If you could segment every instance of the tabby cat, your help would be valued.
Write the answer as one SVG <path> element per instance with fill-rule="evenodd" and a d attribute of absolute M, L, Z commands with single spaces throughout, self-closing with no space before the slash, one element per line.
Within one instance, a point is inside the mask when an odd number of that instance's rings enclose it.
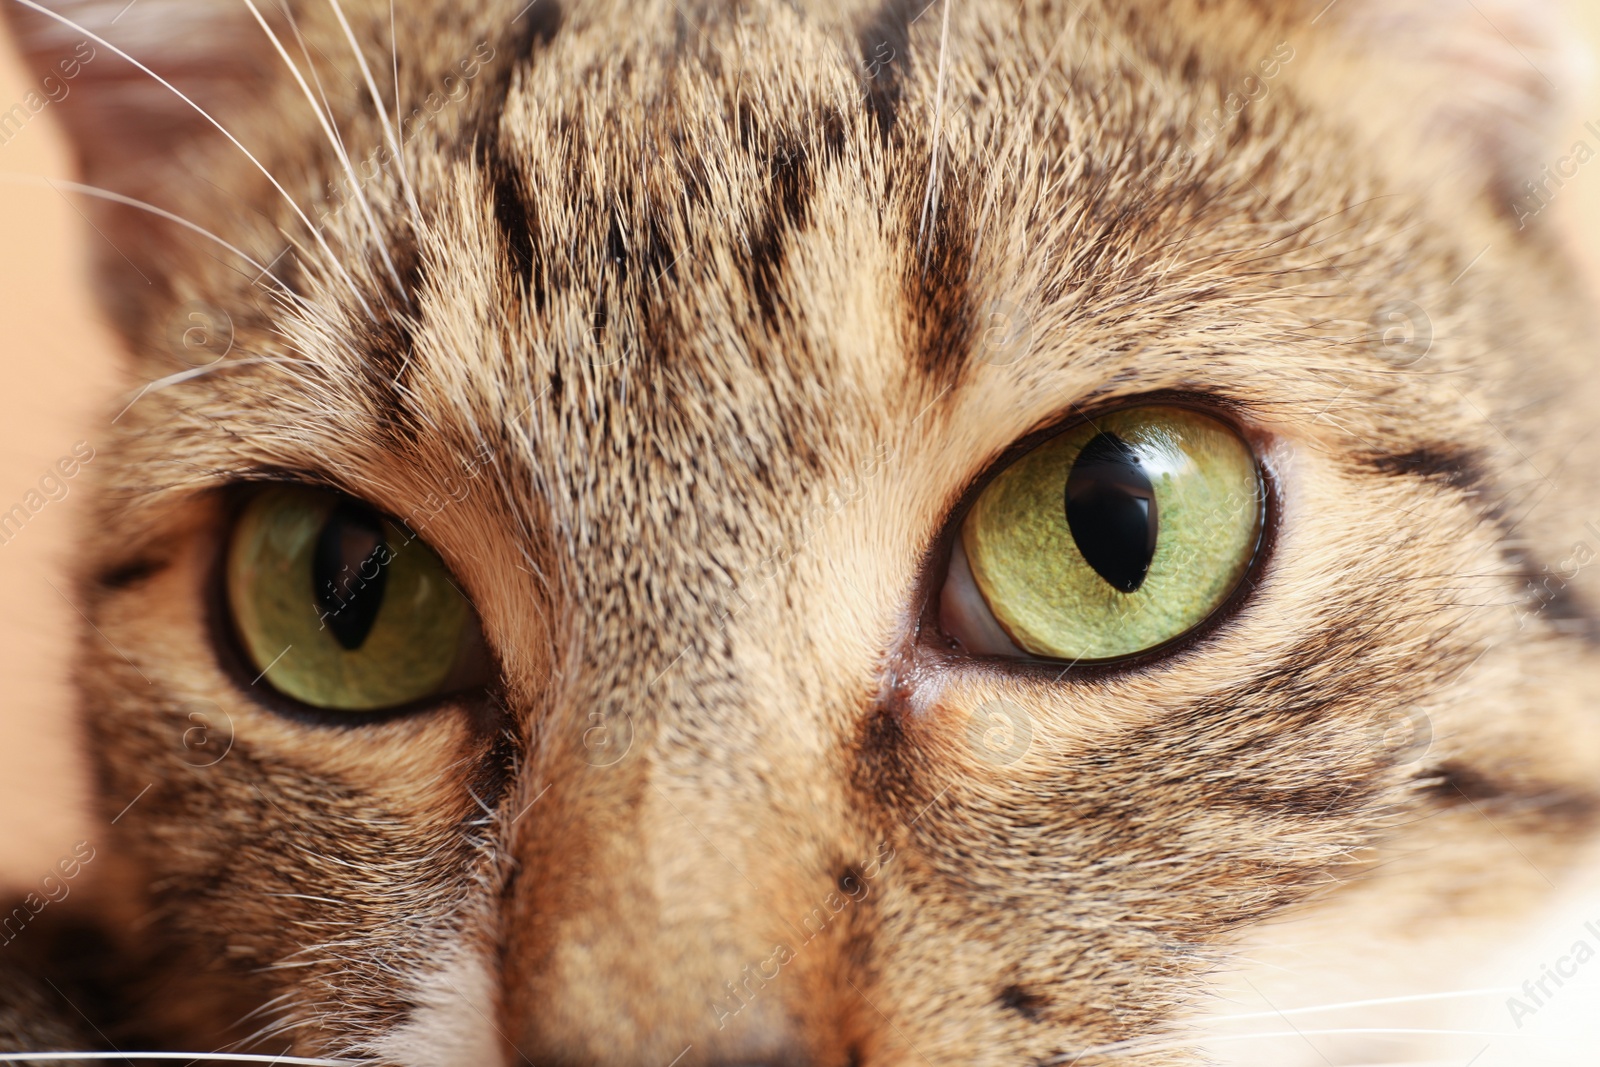
<path fill-rule="evenodd" d="M 37 77 L 72 77 L 58 106 L 83 168 L 73 189 L 105 238 L 100 291 L 128 350 L 129 392 L 92 446 L 98 512 L 79 553 L 81 736 L 97 777 L 99 824 L 73 860 L 71 899 L 15 901 L 0 945 L 0 1046 L 27 1052 L 201 1051 L 396 1065 L 907 1067 L 911 1065 L 1541 1063 L 1508 1040 L 1578 993 L 1523 972 L 1473 973 L 1577 884 L 1600 817 L 1600 722 L 1592 705 L 1597 632 L 1580 573 L 1596 555 L 1597 394 L 1583 297 L 1555 233 L 1548 128 L 1573 57 L 1543 4 L 1458 0 L 873 0 L 512 0 L 3 0 Z M 1364 998 L 1399 1013 L 1357 1023 L 1315 1015 Z"/>

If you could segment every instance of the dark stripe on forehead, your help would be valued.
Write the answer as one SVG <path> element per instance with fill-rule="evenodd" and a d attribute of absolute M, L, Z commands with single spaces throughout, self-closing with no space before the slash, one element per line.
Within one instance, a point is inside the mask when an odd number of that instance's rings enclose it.
<path fill-rule="evenodd" d="M 391 233 L 387 242 L 390 255 L 404 287 L 404 293 L 394 291 L 392 283 L 383 285 L 369 302 L 377 316 L 375 324 L 363 318 L 356 321 L 365 328 L 356 340 L 363 357 L 361 368 L 366 387 L 365 393 L 373 411 L 373 419 L 380 431 L 396 444 L 411 445 L 419 439 L 421 431 L 405 404 L 405 381 L 415 376 L 415 321 L 412 317 L 422 283 L 421 254 L 413 237 Z M 378 274 L 384 281 L 388 282 L 387 274 Z"/>
<path fill-rule="evenodd" d="M 777 291 L 781 289 L 788 236 L 807 226 L 818 181 L 818 169 L 837 159 L 844 143 L 843 119 L 834 111 L 824 113 L 817 125 L 798 136 L 781 136 L 766 163 L 770 175 L 764 203 L 750 241 L 749 288 L 764 321 L 770 325 L 778 319 Z"/>
<path fill-rule="evenodd" d="M 521 168 L 507 156 L 501 141 L 501 124 L 507 98 L 520 70 L 535 60 L 537 52 L 552 41 L 564 22 L 564 10 L 559 0 L 534 0 L 511 21 L 506 39 L 500 44 L 508 59 L 495 65 L 479 113 L 474 144 L 479 165 L 486 174 L 496 227 L 499 232 L 506 273 L 530 294 L 537 308 L 543 306 L 545 296 L 536 284 L 542 275 L 538 268 L 532 199 L 526 195 Z"/>
<path fill-rule="evenodd" d="M 901 287 L 910 314 L 913 359 L 940 389 L 952 387 L 959 381 L 976 348 L 978 313 L 972 292 L 973 236 L 968 206 L 969 190 L 961 171 L 946 160 L 937 209 L 924 212 L 927 166 L 932 160 L 925 158 L 924 166 L 908 173 L 911 187 L 903 192 L 902 225 L 907 251 Z"/>
<path fill-rule="evenodd" d="M 789 233 L 804 227 L 815 185 L 807 147 L 798 141 L 780 145 L 770 162 L 771 175 L 766 202 L 750 242 L 749 283 L 751 295 L 757 304 L 764 321 L 770 324 L 778 318 L 775 291 L 780 288 L 785 256 L 785 240 Z"/>
<path fill-rule="evenodd" d="M 413 445 L 423 432 L 405 403 L 404 381 L 417 373 L 415 346 L 417 295 L 424 285 L 422 257 L 414 236 L 398 229 L 388 235 L 388 250 L 400 275 L 404 293 L 392 292 L 392 285 L 383 285 L 370 302 L 379 318 L 375 324 L 362 323 L 363 331 L 356 339 L 363 356 L 362 367 L 375 420 L 392 442 L 401 445 Z M 502 232 L 513 277 L 533 277 L 533 237 L 513 168 L 501 166 L 498 132 L 500 117 L 517 69 L 532 58 L 536 45 L 549 42 L 561 24 L 562 10 L 557 0 L 536 0 L 509 27 L 495 47 L 507 57 L 507 63 L 491 65 L 478 113 L 477 132 L 466 142 L 475 145 L 480 164 L 489 172 L 496 220 Z"/>
<path fill-rule="evenodd" d="M 540 282 L 543 273 L 537 269 L 537 252 L 535 244 L 532 202 L 526 195 L 518 167 L 497 155 L 487 161 L 489 170 L 487 175 L 493 202 L 493 216 L 499 236 L 504 268 L 509 276 L 531 298 L 535 309 L 543 310 L 546 295 Z"/>
<path fill-rule="evenodd" d="M 538 52 L 552 41 L 563 25 L 565 12 L 560 0 L 532 0 L 509 24 L 500 38 L 494 42 L 497 60 L 485 67 L 485 82 L 472 126 L 472 132 L 465 143 L 474 147 L 481 164 L 498 155 L 501 120 L 510 91 L 522 69 L 535 59 Z"/>
<path fill-rule="evenodd" d="M 520 10 L 519 14 L 513 19 L 511 25 L 515 43 L 520 43 L 524 47 L 516 53 L 519 59 L 529 55 L 533 44 L 548 45 L 562 26 L 566 14 L 560 0 L 534 0 Z"/>
<path fill-rule="evenodd" d="M 886 141 L 894 130 L 903 93 L 902 79 L 909 67 L 910 25 L 922 6 L 914 0 L 884 0 L 864 24 L 857 38 L 861 54 L 861 71 L 864 105 L 874 120 L 881 135 Z"/>

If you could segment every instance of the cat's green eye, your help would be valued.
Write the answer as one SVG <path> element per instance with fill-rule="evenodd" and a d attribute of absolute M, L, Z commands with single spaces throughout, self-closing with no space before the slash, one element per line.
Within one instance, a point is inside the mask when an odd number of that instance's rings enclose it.
<path fill-rule="evenodd" d="M 233 528 L 225 562 L 226 591 L 233 627 L 252 668 L 283 695 L 315 707 L 335 711 L 366 712 L 398 707 L 481 681 L 485 657 L 475 611 L 453 584 L 437 554 L 413 534 L 359 502 L 335 493 L 295 486 L 277 486 L 257 493 L 246 503 Z"/>
<path fill-rule="evenodd" d="M 1215 419 L 1184 407 L 1148 406 L 1112 412 L 1064 432 L 1013 462 L 982 490 L 962 524 L 948 582 L 969 582 L 989 613 L 978 623 L 961 607 L 960 590 L 945 595 L 945 616 L 976 635 L 965 642 L 985 652 L 983 630 L 1003 629 L 989 644 L 1009 641 L 1026 654 L 1075 661 L 1108 661 L 1150 650 L 1187 633 L 1211 616 L 1238 588 L 1254 558 L 1262 526 L 1264 488 L 1253 452 L 1234 430 Z"/>

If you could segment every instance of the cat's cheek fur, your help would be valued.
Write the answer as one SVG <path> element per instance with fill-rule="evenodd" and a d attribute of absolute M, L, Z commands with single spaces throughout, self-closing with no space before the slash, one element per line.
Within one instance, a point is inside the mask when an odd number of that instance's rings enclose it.
<path fill-rule="evenodd" d="M 498 1067 L 508 1062 L 506 1046 L 496 1021 L 500 1013 L 499 985 L 494 948 L 467 934 L 440 944 L 432 960 L 408 978 L 412 1006 L 404 1021 L 370 1043 L 368 1050 L 382 1062 L 401 1067 Z"/>
<path fill-rule="evenodd" d="M 304 1008 L 307 973 L 293 964 L 310 948 L 305 930 L 344 931 L 365 946 L 340 962 L 317 966 L 312 1001 L 350 1014 L 349 1041 L 377 1040 L 408 1019 L 428 1033 L 459 1020 L 441 991 L 451 982 L 464 991 L 463 1005 L 483 1005 L 488 971 L 473 922 L 501 871 L 481 841 L 482 801 L 494 799 L 496 785 L 482 774 L 490 741 L 485 709 L 461 701 L 376 722 L 293 708 L 231 650 L 215 566 L 229 514 L 219 493 L 165 500 L 117 538 L 115 551 L 146 561 L 146 574 L 133 584 L 94 589 L 95 611 L 117 651 L 87 682 L 88 730 L 118 842 L 119 881 L 143 908 L 171 909 L 177 901 L 208 901 L 181 923 L 180 938 L 195 960 L 160 999 L 139 1010 L 150 1025 L 215 1027 L 214 1019 L 237 1019 L 264 996 L 284 995 Z M 306 927 L 272 902 L 293 896 L 315 904 Z M 286 821 L 281 833 L 262 833 L 257 821 L 265 810 Z M 139 700 L 151 685 L 164 694 L 153 706 Z M 415 976 L 391 989 L 378 974 Z M 469 1042 L 456 1062 L 469 1063 L 481 1049 Z M 330 895 L 326 878 L 337 869 L 343 888 Z M 261 971 L 287 979 L 262 983 Z"/>

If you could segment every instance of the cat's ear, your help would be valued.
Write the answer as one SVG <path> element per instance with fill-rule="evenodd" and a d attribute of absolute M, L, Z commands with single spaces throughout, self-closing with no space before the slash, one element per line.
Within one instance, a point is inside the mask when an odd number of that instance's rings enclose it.
<path fill-rule="evenodd" d="M 1325 80 L 1323 88 L 1355 109 L 1362 121 L 1382 125 L 1389 150 L 1402 153 L 1411 145 L 1430 151 L 1441 148 L 1452 157 L 1472 160 L 1479 177 L 1499 195 L 1521 188 L 1551 155 L 1561 121 L 1587 88 L 1592 75 L 1592 60 L 1566 21 L 1561 0 L 1300 0 L 1299 13 L 1320 39 L 1347 58 L 1339 74 Z"/>
<path fill-rule="evenodd" d="M 48 107 L 63 124 L 89 181 L 128 191 L 154 179 L 163 166 L 175 162 L 188 141 L 221 135 L 184 96 L 220 121 L 262 97 L 279 61 L 264 31 L 241 0 L 0 0 L 0 7 L 32 72 L 34 88 L 10 112 L 0 113 L 0 138 L 13 125 Z M 275 1 L 257 4 L 272 23 Z"/>

